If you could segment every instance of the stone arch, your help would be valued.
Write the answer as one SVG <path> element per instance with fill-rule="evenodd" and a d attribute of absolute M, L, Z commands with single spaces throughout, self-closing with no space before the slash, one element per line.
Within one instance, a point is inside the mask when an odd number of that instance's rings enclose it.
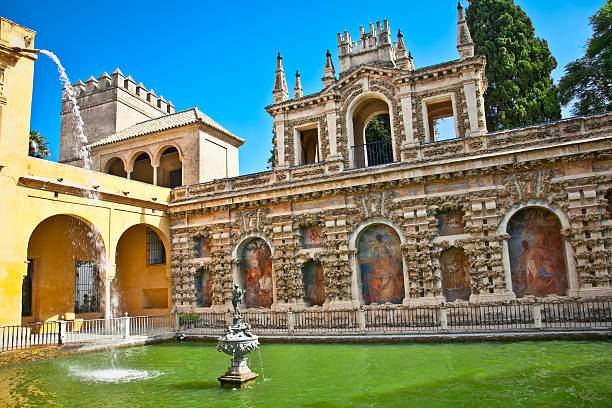
<path fill-rule="evenodd" d="M 45 218 L 37 224 L 28 237 L 27 258 L 32 264 L 32 312 L 31 319 L 37 321 L 71 319 L 76 315 L 89 318 L 99 317 L 104 309 L 105 289 L 102 278 L 106 264 L 106 246 L 100 230 L 92 223 L 82 217 L 70 214 L 56 214 Z"/>
<path fill-rule="evenodd" d="M 114 175 L 120 177 L 127 178 L 127 174 L 125 161 L 120 157 L 114 156 L 106 161 L 105 165 L 103 167 L 103 173 Z"/>
<path fill-rule="evenodd" d="M 392 161 L 396 161 L 395 152 L 393 146 L 395 146 L 397 136 L 393 125 L 394 117 L 394 113 L 392 101 L 383 93 L 376 91 L 368 91 L 360 94 L 353 99 L 347 106 L 345 120 L 347 135 L 347 145 L 349 161 L 349 167 L 353 168 L 360 164 L 359 148 L 352 147 L 365 144 L 365 129 L 370 120 L 379 114 L 386 113 L 390 115 L 391 131 L 390 153 L 392 156 Z M 363 163 L 367 166 L 367 158 L 366 149 L 363 152 Z"/>
<path fill-rule="evenodd" d="M 180 186 L 183 184 L 183 157 L 180 148 L 174 144 L 167 144 L 158 150 L 154 157 L 152 164 L 157 170 L 156 173 L 156 185 L 172 188 Z"/>
<path fill-rule="evenodd" d="M 152 158 L 151 154 L 147 151 L 139 151 L 132 155 L 128 162 L 129 168 L 126 170 L 131 172 L 131 178 L 132 180 L 144 182 L 150 184 L 154 184 L 154 174 Z"/>
<path fill-rule="evenodd" d="M 508 210 L 498 225 L 498 234 L 510 237 L 502 242 L 502 259 L 504 270 L 507 290 L 514 293 L 519 297 L 532 292 L 541 296 L 555 292 L 558 294 L 577 295 L 579 290 L 573 248 L 568 238 L 564 238 L 561 234 L 562 230 L 570 227 L 570 222 L 566 215 L 558 208 L 540 200 L 531 200 Z M 549 276 L 551 268 L 555 269 L 553 283 L 536 281 L 532 286 L 526 282 L 527 277 L 520 277 L 526 269 L 526 262 L 530 262 L 531 275 L 537 274 L 543 278 Z M 537 231 L 528 224 L 528 219 L 534 219 L 531 225 L 541 224 Z M 525 224 L 525 229 L 521 230 L 519 223 Z M 559 290 L 552 290 L 555 286 Z M 545 289 L 546 284 L 551 284 Z M 544 253 L 548 250 L 553 252 Z"/>
<path fill-rule="evenodd" d="M 153 159 L 152 163 L 156 165 L 159 165 L 160 161 L 160 159 L 164 151 L 171 147 L 173 147 L 177 150 L 179 159 L 181 161 L 183 161 L 184 157 L 181 147 L 176 143 L 172 142 L 166 142 L 166 143 L 162 145 L 157 149 L 153 155 Z"/>
<path fill-rule="evenodd" d="M 383 218 L 373 217 L 359 224 L 349 237 L 349 248 L 353 254 L 351 261 L 352 267 L 352 291 L 353 303 L 357 304 L 384 303 L 388 302 L 395 303 L 402 303 L 408 292 L 408 279 L 406 275 L 406 269 L 405 260 L 402 253 L 402 245 L 406 243 L 406 239 L 402 230 L 389 220 Z"/>
<path fill-rule="evenodd" d="M 275 302 L 275 284 L 272 271 L 272 259 L 273 247 L 269 239 L 264 235 L 260 233 L 252 233 L 245 237 L 236 245 L 232 251 L 232 259 L 236 260 L 233 275 L 233 281 L 246 290 L 244 301 L 245 307 L 249 308 L 258 307 L 271 307 Z"/>
<path fill-rule="evenodd" d="M 168 237 L 157 227 L 148 223 L 136 223 L 125 228 L 118 237 L 115 250 L 115 275 L 112 288 L 112 297 L 113 315 L 121 315 L 126 312 L 130 315 L 147 315 L 168 312 L 171 306 L 171 279 L 169 266 L 170 262 L 170 243 Z M 162 243 L 166 262 L 154 264 L 150 262 L 150 245 L 151 231 L 157 235 Z"/>
<path fill-rule="evenodd" d="M 440 254 L 439 259 L 442 282 L 442 288 L 443 294 L 447 302 L 452 302 L 458 299 L 468 301 L 471 293 L 471 284 L 470 273 L 467 256 L 464 249 L 453 246 L 443 250 Z"/>

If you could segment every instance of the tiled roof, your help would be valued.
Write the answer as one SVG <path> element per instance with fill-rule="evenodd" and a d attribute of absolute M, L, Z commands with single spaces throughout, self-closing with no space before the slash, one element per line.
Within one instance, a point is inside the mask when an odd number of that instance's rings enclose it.
<path fill-rule="evenodd" d="M 124 140 L 143 135 L 183 126 L 201 121 L 205 124 L 238 141 L 244 144 L 244 140 L 234 135 L 195 107 L 193 108 L 141 122 L 119 132 L 88 145 L 90 148 Z"/>

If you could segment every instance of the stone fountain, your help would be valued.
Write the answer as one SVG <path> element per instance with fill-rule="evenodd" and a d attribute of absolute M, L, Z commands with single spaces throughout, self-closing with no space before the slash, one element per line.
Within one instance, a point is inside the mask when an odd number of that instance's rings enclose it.
<path fill-rule="evenodd" d="M 232 303 L 234 311 L 232 324 L 227 327 L 224 335 L 220 338 L 216 349 L 232 356 L 231 365 L 226 373 L 222 376 L 218 378 L 222 386 L 241 387 L 254 380 L 258 375 L 250 370 L 247 364 L 247 359 L 246 354 L 254 350 L 259 348 L 259 344 L 258 337 L 250 332 L 250 325 L 242 321 L 243 317 L 239 310 L 238 306 L 242 301 L 245 291 L 240 289 L 236 283 L 233 290 Z"/>

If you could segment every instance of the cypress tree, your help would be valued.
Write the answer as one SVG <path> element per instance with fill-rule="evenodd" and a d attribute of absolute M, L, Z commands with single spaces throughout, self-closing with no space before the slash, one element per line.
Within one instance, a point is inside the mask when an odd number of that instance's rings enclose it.
<path fill-rule="evenodd" d="M 466 12 L 466 18 L 475 46 L 475 53 L 487 55 L 486 75 L 488 82 L 488 88 L 484 95 L 487 126 L 489 131 L 493 131 L 556 120 L 561 117 L 561 112 L 558 93 L 551 76 L 552 71 L 558 65 L 550 51 L 546 41 L 535 36 L 534 29 L 531 21 L 524 11 L 511 0 L 472 0 Z"/>

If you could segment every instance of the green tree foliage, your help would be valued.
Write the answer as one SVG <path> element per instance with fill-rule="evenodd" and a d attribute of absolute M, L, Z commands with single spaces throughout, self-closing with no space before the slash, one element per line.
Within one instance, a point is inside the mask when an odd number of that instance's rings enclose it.
<path fill-rule="evenodd" d="M 29 156 L 40 158 L 50 157 L 50 153 L 48 148 L 48 144 L 45 138 L 41 135 L 39 131 L 32 131 L 31 129 L 29 136 Z"/>
<path fill-rule="evenodd" d="M 488 80 L 488 88 L 484 95 L 487 126 L 490 131 L 512 128 L 559 119 L 561 115 L 560 105 L 557 90 L 551 77 L 552 70 L 558 65 L 545 40 L 535 37 L 533 25 L 530 19 L 521 8 L 515 5 L 513 0 L 472 0 L 466 12 L 467 21 L 475 46 L 475 53 L 487 56 L 486 76 Z"/>
<path fill-rule="evenodd" d="M 559 84 L 560 99 L 563 105 L 567 105 L 575 99 L 571 112 L 575 115 L 595 114 L 612 110 L 612 0 L 607 0 L 603 6 L 590 18 L 590 24 L 593 29 L 593 37 L 588 41 L 585 56 L 569 63 L 565 68 L 565 74 Z"/>
<path fill-rule="evenodd" d="M 366 126 L 365 133 L 366 139 L 366 143 L 371 143 L 391 139 L 390 114 L 381 114 L 374 117 L 370 121 Z"/>

